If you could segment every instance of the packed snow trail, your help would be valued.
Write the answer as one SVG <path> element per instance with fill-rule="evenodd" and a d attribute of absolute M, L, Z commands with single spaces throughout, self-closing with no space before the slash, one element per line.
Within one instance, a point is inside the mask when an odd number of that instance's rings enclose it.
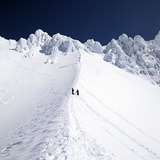
<path fill-rule="evenodd" d="M 103 76 L 104 81 L 109 81 L 112 83 L 105 86 L 110 85 L 115 88 L 115 83 L 119 83 L 118 85 L 124 85 L 115 80 L 114 76 L 118 77 L 114 72 L 118 72 L 121 78 L 125 81 L 127 86 L 130 85 L 130 88 L 124 88 L 120 92 L 126 96 L 125 102 L 128 98 L 132 99 L 125 94 L 126 90 L 131 89 L 133 90 L 133 86 L 140 85 L 144 81 L 140 79 L 135 77 L 129 76 L 125 73 L 113 68 L 112 73 L 110 69 L 112 67 L 100 61 L 100 56 L 94 54 L 90 54 L 82 53 L 82 66 L 80 75 L 75 86 L 80 89 L 80 96 L 74 95 L 70 97 L 69 106 L 70 104 L 70 115 L 72 123 L 71 126 L 72 143 L 80 147 L 72 147 L 72 150 L 74 150 L 74 154 L 78 156 L 77 160 L 78 159 L 87 159 L 85 160 L 94 159 L 114 159 L 123 160 L 127 159 L 134 160 L 142 159 L 147 160 L 160 160 L 160 149 L 159 136 L 154 137 L 155 132 L 160 130 L 152 130 L 150 135 L 145 126 L 141 127 L 141 121 L 146 118 L 148 118 L 144 109 L 142 119 L 140 119 L 139 123 L 133 119 L 136 115 L 134 112 L 130 119 L 126 114 L 125 116 L 126 108 L 120 106 L 124 99 L 121 99 L 121 102 L 117 107 L 121 107 L 119 111 L 114 105 L 117 104 L 116 100 L 118 99 L 112 92 L 109 88 L 104 92 L 105 85 L 100 85 Z M 150 91 L 156 90 L 156 102 L 153 103 L 157 105 L 153 107 L 158 107 L 158 96 L 160 95 L 159 89 L 146 83 L 146 87 L 149 87 Z M 139 107 L 146 109 L 147 107 L 146 102 L 142 102 L 143 106 L 135 106 L 131 104 L 127 107 L 131 109 Z M 108 94 L 114 96 L 111 98 L 115 98 L 115 103 L 112 103 L 113 107 L 108 105 L 110 100 Z M 155 112 L 151 110 L 153 106 L 150 105 L 150 111 L 151 115 Z M 150 98 L 147 102 L 152 101 L 152 97 L 147 97 Z M 133 93 L 133 96 L 136 96 L 136 92 Z M 110 67 L 107 71 L 105 67 Z M 99 86 L 99 90 L 97 90 L 96 86 Z M 107 98 L 104 102 L 103 97 Z M 82 132 L 86 136 L 82 136 Z M 97 93 L 96 91 L 102 91 Z M 129 111 L 128 114 L 132 114 Z M 100 149 L 94 149 L 98 147 Z M 77 154 L 79 153 L 84 153 L 82 154 Z M 104 69 L 106 72 L 105 74 Z"/>
<path fill-rule="evenodd" d="M 0 65 L 2 65 L 1 70 L 1 79 L 3 86 L 0 86 L 2 100 L 1 98 L 0 129 L 0 160 L 14 160 L 43 159 L 65 159 L 66 155 L 66 147 L 68 139 L 68 107 L 67 103 L 68 99 L 68 94 L 70 94 L 70 90 L 73 85 L 75 77 L 77 73 L 79 53 L 73 53 L 66 55 L 58 55 L 59 61 L 54 64 L 46 64 L 45 62 L 46 56 L 35 50 L 35 55 L 31 58 L 25 58 L 25 54 L 20 54 L 12 50 L 8 51 L 8 47 L 4 47 L 4 52 L 1 56 L 1 61 Z M 8 103 L 5 103 L 7 99 Z"/>

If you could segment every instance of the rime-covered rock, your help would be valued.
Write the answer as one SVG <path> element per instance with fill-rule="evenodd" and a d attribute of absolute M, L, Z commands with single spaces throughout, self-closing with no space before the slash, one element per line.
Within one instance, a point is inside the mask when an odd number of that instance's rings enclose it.
<path fill-rule="evenodd" d="M 122 68 L 129 72 L 142 75 L 150 79 L 155 82 L 158 82 L 160 77 L 160 31 L 156 36 L 154 40 L 149 41 L 145 41 L 142 37 L 138 35 L 133 38 L 129 37 L 125 34 L 121 35 L 118 40 L 112 39 L 113 40 L 107 44 L 102 52 L 105 53 L 104 60 L 111 63 L 116 66 L 120 68 Z"/>
<path fill-rule="evenodd" d="M 78 40 L 74 40 L 69 37 L 65 36 L 62 35 L 58 33 L 58 34 L 53 35 L 53 37 L 42 46 L 42 49 L 45 54 L 49 55 L 53 54 L 58 51 L 59 51 L 66 54 L 77 51 L 81 49 L 85 49 L 84 45 L 80 42 Z"/>
<path fill-rule="evenodd" d="M 23 38 L 19 38 L 21 39 L 17 42 L 17 45 L 15 49 L 16 51 L 21 52 L 23 53 L 35 48 L 36 47 L 43 46 L 46 42 L 50 40 L 51 38 L 48 34 L 48 33 L 41 31 L 43 30 L 38 29 L 35 33 L 36 34 L 30 34 L 28 39 L 27 40 Z"/>
<path fill-rule="evenodd" d="M 23 38 L 22 39 L 21 37 L 17 43 L 15 50 L 19 52 L 25 52 L 29 51 L 29 47 L 27 43 L 27 40 Z"/>
<path fill-rule="evenodd" d="M 158 45 L 156 46 L 160 46 L 160 30 L 159 32 L 155 37 L 153 41 L 153 44 Z"/>
<path fill-rule="evenodd" d="M 102 45 L 98 42 L 93 40 L 94 39 L 91 39 L 87 40 L 84 44 L 88 49 L 90 52 L 100 53 L 104 52 L 103 51 Z"/>

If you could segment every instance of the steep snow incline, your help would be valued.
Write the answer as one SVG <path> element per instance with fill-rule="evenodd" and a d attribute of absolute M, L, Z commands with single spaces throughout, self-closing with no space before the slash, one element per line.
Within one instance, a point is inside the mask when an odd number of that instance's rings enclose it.
<path fill-rule="evenodd" d="M 51 156 L 58 157 L 62 157 L 65 150 L 66 143 L 68 136 L 68 128 L 67 130 L 68 117 L 67 98 L 74 81 L 77 72 L 79 53 L 77 52 L 66 55 L 58 54 L 59 61 L 55 64 L 45 63 L 48 57 L 35 49 L 31 51 L 35 54 L 30 58 L 26 58 L 26 54 L 18 53 L 10 49 L 9 41 L 6 41 L 0 44 L 1 53 L 0 51 L 0 160 L 15 160 L 42 159 Z"/>
<path fill-rule="evenodd" d="M 80 96 L 72 95 L 69 102 L 69 110 L 70 122 L 69 126 L 70 132 L 70 138 L 69 145 L 70 149 L 69 160 L 100 160 L 137 160 L 141 159 L 150 160 L 160 160 L 160 127 L 158 123 L 160 119 L 159 115 L 160 111 L 160 102 L 159 104 L 160 90 L 158 86 L 154 86 L 139 78 L 115 67 L 103 61 L 102 55 L 83 53 L 81 61 L 82 65 L 80 75 L 74 88 L 79 88 L 80 92 Z"/>

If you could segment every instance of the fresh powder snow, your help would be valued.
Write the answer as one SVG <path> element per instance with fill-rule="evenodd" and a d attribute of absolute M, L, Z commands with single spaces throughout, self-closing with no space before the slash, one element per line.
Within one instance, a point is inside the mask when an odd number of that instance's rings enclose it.
<path fill-rule="evenodd" d="M 133 39 L 124 34 L 120 36 L 118 40 L 113 39 L 108 45 L 104 46 L 93 40 L 89 40 L 83 44 L 80 41 L 58 34 L 51 36 L 39 29 L 27 39 L 21 38 L 18 42 L 0 37 L 0 160 L 100 160 L 160 160 L 160 125 L 157 124 L 160 122 L 160 89 L 159 85 L 160 79 L 160 59 L 159 54 L 160 48 L 159 33 L 154 40 L 146 42 L 141 36 L 135 36 Z M 79 90 L 79 95 L 75 94 L 77 89 Z M 74 94 L 70 91 L 74 88 Z"/>

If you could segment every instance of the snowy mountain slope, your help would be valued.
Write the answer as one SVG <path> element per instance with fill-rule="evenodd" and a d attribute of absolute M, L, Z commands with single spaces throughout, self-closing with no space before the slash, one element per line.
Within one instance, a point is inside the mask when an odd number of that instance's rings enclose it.
<path fill-rule="evenodd" d="M 159 150 L 160 146 L 160 128 L 157 124 L 159 121 L 160 105 L 159 101 L 160 91 L 158 87 L 153 86 L 145 81 L 118 69 L 104 62 L 101 55 L 82 53 L 82 65 L 81 72 L 76 85 L 80 90 L 80 97 L 75 96 L 71 96 L 69 104 L 71 117 L 74 117 L 75 125 L 79 126 L 73 131 L 78 133 L 74 133 L 75 146 L 79 146 L 79 150 L 73 147 L 75 153 L 77 153 L 79 159 L 115 159 L 121 160 L 128 159 L 149 159 L 160 159 L 160 154 Z M 79 152 L 84 152 L 85 149 L 85 158 L 81 155 L 78 155 Z M 87 141 L 85 136 L 81 135 L 87 135 Z M 78 139 L 83 142 L 76 141 Z M 71 127 L 72 132 L 73 128 Z"/>
<path fill-rule="evenodd" d="M 83 44 L 68 37 L 58 34 L 51 37 L 47 38 L 38 38 L 34 41 L 37 45 L 25 50 L 20 47 L 22 51 L 18 52 L 14 49 L 21 43 L 1 38 L 0 43 L 0 160 L 26 160 L 30 159 L 47 160 L 61 160 L 65 159 L 72 160 L 125 160 L 132 159 L 137 160 L 141 159 L 150 160 L 160 160 L 160 128 L 158 124 L 160 120 L 159 116 L 160 110 L 159 105 L 160 90 L 158 86 L 150 84 L 145 80 L 133 74 L 130 74 L 104 61 L 105 54 L 98 54 L 89 52 L 101 52 L 99 43 L 96 43 L 92 40 Z M 72 87 L 80 89 L 80 96 L 70 94 Z M 47 35 L 39 30 L 40 35 Z M 94 48 L 90 47 L 95 44 Z"/>

